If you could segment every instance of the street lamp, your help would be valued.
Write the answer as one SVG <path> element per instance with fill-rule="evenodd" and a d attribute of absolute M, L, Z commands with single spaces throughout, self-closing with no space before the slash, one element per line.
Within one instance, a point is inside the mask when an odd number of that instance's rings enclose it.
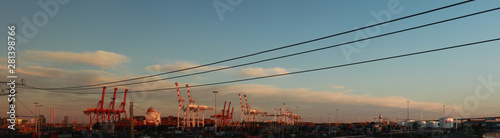
<path fill-rule="evenodd" d="M 37 108 L 38 102 L 34 102 L 35 108 L 35 116 L 34 120 L 35 126 L 35 132 L 38 133 L 38 129 L 37 126 L 38 128 L 37 119 L 38 121 L 37 112 Z"/>
<path fill-rule="evenodd" d="M 296 106 L 297 110 L 297 126 L 299 123 L 299 117 L 298 119 L 299 114 L 298 110 L 299 106 Z"/>
<path fill-rule="evenodd" d="M 310 118 L 310 122 L 313 123 L 312 120 L 312 114 L 309 114 Z"/>
<path fill-rule="evenodd" d="M 411 101 L 407 101 L 407 120 L 409 120 L 409 102 Z"/>
<path fill-rule="evenodd" d="M 213 92 L 215 95 L 215 107 L 214 116 L 216 116 L 215 121 L 215 126 L 214 124 L 215 128 L 215 132 L 217 136 L 217 116 L 216 115 L 217 109 L 216 102 L 217 104 L 216 99 L 216 93 L 217 95 L 218 91 L 213 91 Z"/>
<path fill-rule="evenodd" d="M 338 109 L 336 109 L 336 121 L 337 125 L 339 123 L 338 120 L 339 122 L 338 117 Z"/>
<path fill-rule="evenodd" d="M 445 116 L 445 105 L 443 105 L 443 119 Z"/>
<path fill-rule="evenodd" d="M 446 122 L 445 113 L 445 105 L 443 105 L 443 124 L 442 122 L 443 126 L 443 134 L 445 131 Z"/>
<path fill-rule="evenodd" d="M 362 122 L 360 119 L 360 113 L 356 113 L 358 114 L 358 122 Z"/>
<path fill-rule="evenodd" d="M 44 106 L 42 105 L 38 105 L 38 104 L 35 106 L 39 108 L 35 110 L 39 110 L 35 112 L 37 112 L 37 119 L 38 117 L 37 122 L 39 126 L 40 124 L 40 127 L 37 127 L 37 133 L 38 137 L 40 137 L 41 133 L 39 134 L 38 132 L 42 132 L 40 131 L 41 127 L 41 121 L 39 117 L 40 117 L 40 110 L 41 106 Z"/>
<path fill-rule="evenodd" d="M 328 134 L 330 134 L 331 128 L 330 115 L 330 113 L 328 113 L 328 123 L 329 129 Z"/>
<path fill-rule="evenodd" d="M 298 110 L 299 106 L 296 106 L 297 110 L 297 116 L 299 114 Z"/>
<path fill-rule="evenodd" d="M 297 134 L 299 130 L 298 131 L 299 127 L 298 128 L 299 124 L 299 119 L 298 110 L 299 106 L 296 106 L 297 110 L 297 119 L 296 117 L 297 124 L 296 122 L 297 128 Z"/>
<path fill-rule="evenodd" d="M 405 125 L 407 126 L 408 132 L 408 136 L 409 134 L 410 133 L 408 128 L 410 128 L 410 126 L 408 126 L 409 118 L 409 102 L 411 101 L 407 101 L 407 122 L 406 120 Z"/>

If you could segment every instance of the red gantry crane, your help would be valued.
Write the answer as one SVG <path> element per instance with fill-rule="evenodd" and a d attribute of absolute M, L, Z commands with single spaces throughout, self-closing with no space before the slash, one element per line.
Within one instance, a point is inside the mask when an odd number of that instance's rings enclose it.
<path fill-rule="evenodd" d="M 215 114 L 215 115 L 211 117 L 216 119 L 215 120 L 217 123 L 218 124 L 222 127 L 229 125 L 232 121 L 230 120 L 232 120 L 232 116 L 233 112 L 229 113 L 230 109 L 231 102 L 229 102 L 227 110 L 226 111 L 226 107 L 227 101 L 225 101 L 224 106 L 220 113 L 219 114 Z M 234 106 L 233 109 L 234 111 Z"/>
<path fill-rule="evenodd" d="M 231 110 L 230 117 L 230 122 L 233 122 L 233 117 L 234 105 Z"/>
<path fill-rule="evenodd" d="M 126 95 L 128 90 L 126 88 L 124 96 L 124 102 L 120 105 L 118 109 L 114 109 L 117 88 L 115 88 L 114 94 L 112 100 L 105 110 L 104 105 L 104 99 L 106 87 L 104 85 L 102 94 L 101 99 L 96 105 L 90 108 L 86 108 L 88 109 L 84 111 L 83 110 L 84 114 L 89 115 L 90 120 L 89 121 L 89 126 L 92 126 L 93 122 L 93 120 L 96 120 L 96 122 L 105 122 L 106 120 L 106 116 L 108 121 L 111 121 L 111 116 L 113 116 L 113 122 L 116 122 L 116 120 L 121 118 L 121 114 L 124 113 L 126 114 L 125 107 Z M 116 118 L 117 113 L 118 114 L 118 118 Z"/>
<path fill-rule="evenodd" d="M 224 123 L 225 125 L 229 125 L 230 123 L 230 118 L 229 111 L 231 107 L 231 102 L 229 102 L 228 107 L 226 111 L 226 115 L 222 118 L 224 118 Z"/>
<path fill-rule="evenodd" d="M 126 114 L 125 105 L 126 107 L 126 98 L 128 90 L 129 89 L 125 89 L 124 96 L 124 97 L 123 101 L 117 109 L 118 109 L 117 114 L 118 112 L 118 120 L 121 119 L 122 115 L 121 117 L 121 114 L 125 114 L 122 116 L 124 117 L 128 116 Z"/>
<path fill-rule="evenodd" d="M 214 118 L 215 122 L 215 124 L 218 124 L 218 126 L 222 126 L 221 122 L 222 118 L 221 120 L 222 116 L 222 113 L 217 113 L 217 110 L 214 115 L 211 116 L 211 118 Z M 226 101 L 224 105 L 224 109 L 225 108 L 225 105 L 227 101 Z M 225 110 L 223 109 L 222 109 L 223 112 Z"/>
<path fill-rule="evenodd" d="M 92 123 L 95 118 L 97 123 L 98 121 L 99 123 L 99 118 L 101 118 L 101 120 L 104 120 L 104 115 L 102 114 L 103 110 L 103 106 L 105 91 L 106 87 L 104 85 L 103 87 L 102 97 L 101 99 L 96 105 L 90 108 L 86 108 L 88 109 L 84 111 L 84 114 L 89 115 L 90 119 L 89 127 L 90 126 L 92 126 Z"/>
<path fill-rule="evenodd" d="M 110 121 L 111 121 L 111 118 L 113 122 L 116 122 L 116 116 L 117 110 L 114 109 L 115 102 L 116 96 L 116 91 L 119 89 L 115 88 L 114 91 L 113 97 L 111 102 L 110 103 L 107 107 L 105 111 L 106 112 L 107 120 Z M 110 117 L 113 116 L 112 118 Z"/>

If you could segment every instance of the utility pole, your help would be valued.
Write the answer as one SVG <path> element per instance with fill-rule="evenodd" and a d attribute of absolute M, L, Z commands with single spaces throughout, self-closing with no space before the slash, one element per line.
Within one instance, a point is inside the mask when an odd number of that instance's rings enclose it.
<path fill-rule="evenodd" d="M 312 114 L 309 114 L 310 118 L 310 122 L 313 123 L 312 120 Z"/>
<path fill-rule="evenodd" d="M 336 123 L 338 124 L 339 123 L 338 116 L 338 109 L 336 109 Z"/>
<path fill-rule="evenodd" d="M 358 120 L 361 124 L 362 121 L 360 119 L 360 113 L 358 113 Z"/>
<path fill-rule="evenodd" d="M 41 127 L 41 121 L 39 117 L 40 117 L 40 115 L 41 109 L 40 111 L 42 105 L 35 105 L 38 107 L 37 111 L 38 109 L 37 114 L 37 118 L 39 119 L 37 119 L 39 127 L 37 127 L 37 136 L 40 138 L 41 136 L 41 129 L 40 131 Z"/>
<path fill-rule="evenodd" d="M 322 120 L 322 115 L 321 113 L 320 119 L 321 123 L 323 123 Z"/>
<path fill-rule="evenodd" d="M 445 116 L 445 105 L 443 105 L 443 119 Z"/>
<path fill-rule="evenodd" d="M 330 120 L 330 113 L 328 113 L 328 119 L 329 129 L 328 133 L 329 135 L 331 130 L 331 126 L 330 123 L 331 125 Z"/>
<path fill-rule="evenodd" d="M 130 114 L 130 121 L 129 119 L 130 123 L 130 130 L 131 138 L 134 138 L 134 128 L 133 113 L 133 102 L 130 102 L 130 110 L 129 108 Z"/>
<path fill-rule="evenodd" d="M 445 105 L 443 105 L 443 124 L 442 122 L 443 130 L 443 134 L 445 132 L 446 120 L 445 116 L 446 118 L 445 113 Z"/>
<path fill-rule="evenodd" d="M 409 120 L 409 102 L 411 101 L 407 101 L 407 120 Z"/>
<path fill-rule="evenodd" d="M 421 114 L 420 122 L 421 120 L 421 123 L 423 119 L 423 115 L 422 110 L 424 109 L 420 108 Z"/>
<path fill-rule="evenodd" d="M 39 133 L 38 132 L 38 123 L 37 120 L 38 122 L 38 118 L 37 114 L 38 116 L 37 110 L 38 112 L 37 108 L 38 102 L 34 102 L 35 108 L 35 116 L 34 120 L 35 126 L 35 134 Z"/>
<path fill-rule="evenodd" d="M 297 120 L 296 118 L 297 124 L 296 122 L 297 128 L 297 134 L 299 131 L 299 126 L 298 128 L 299 124 L 298 111 L 299 106 L 296 106 L 297 110 Z"/>
<path fill-rule="evenodd" d="M 297 116 L 299 114 L 298 110 L 299 106 L 296 106 L 297 110 Z"/>
<path fill-rule="evenodd" d="M 407 122 L 406 120 L 405 124 L 407 127 L 408 128 L 410 128 L 409 123 L 409 102 L 411 101 L 407 101 Z M 407 131 L 408 131 L 408 136 L 410 132 L 409 131 L 411 130 L 408 129 Z"/>
<path fill-rule="evenodd" d="M 217 104 L 216 99 L 216 93 L 217 95 L 218 91 L 213 91 L 213 92 L 215 95 L 215 107 L 214 116 L 216 116 L 217 111 L 217 107 L 216 102 Z M 214 124 L 215 130 L 215 135 L 217 135 L 217 116 L 215 120 L 215 126 Z M 241 95 L 240 98 L 241 100 Z"/>
<path fill-rule="evenodd" d="M 299 106 L 296 106 L 297 110 L 297 126 L 299 123 L 299 119 L 298 118 L 299 114 L 298 110 Z M 298 127 L 297 128 L 298 130 Z"/>
<path fill-rule="evenodd" d="M 420 108 L 421 113 L 420 122 L 419 129 L 417 129 L 421 131 L 421 129 L 422 129 L 424 128 L 420 125 L 423 125 L 422 121 L 423 119 L 423 115 L 422 110 L 424 109 Z M 422 132 L 422 133 L 423 133 L 424 132 Z M 422 134 L 422 136 L 423 136 L 423 135 Z"/>
<path fill-rule="evenodd" d="M 457 110 L 455 110 L 455 127 L 457 132 L 458 130 L 458 124 L 457 126 L 458 121 L 457 114 Z"/>

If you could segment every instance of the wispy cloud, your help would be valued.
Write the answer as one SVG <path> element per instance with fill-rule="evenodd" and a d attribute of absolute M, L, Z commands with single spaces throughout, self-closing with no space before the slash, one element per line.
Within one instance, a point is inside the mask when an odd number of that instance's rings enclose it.
<path fill-rule="evenodd" d="M 333 92 L 346 93 L 354 91 L 355 90 L 347 89 L 343 89 L 346 87 L 343 86 L 338 85 L 334 86 L 330 86 L 331 89 L 336 90 Z"/>
<path fill-rule="evenodd" d="M 442 107 L 442 103 L 419 101 L 410 100 L 403 97 L 393 96 L 384 97 L 380 97 L 368 95 L 361 95 L 347 94 L 343 91 L 338 92 L 326 91 L 315 91 L 308 89 L 304 88 L 290 89 L 285 89 L 274 86 L 268 85 L 235 85 L 231 86 L 226 86 L 225 91 L 229 91 L 241 90 L 248 95 L 259 99 L 265 101 L 284 101 L 303 102 L 319 104 L 330 103 L 335 103 L 357 105 L 370 105 L 386 107 L 399 108 L 406 108 L 406 101 L 411 101 L 413 107 L 417 108 L 422 108 L 429 111 L 439 111 Z"/>
<path fill-rule="evenodd" d="M 38 66 L 26 66 L 28 67 L 20 68 L 16 69 L 17 75 L 25 79 L 30 85 L 42 86 L 47 87 L 60 87 L 74 85 L 83 85 L 116 80 L 126 76 L 127 75 L 118 75 L 101 70 L 66 70 L 55 68 L 46 67 Z"/>
<path fill-rule="evenodd" d="M 169 62 L 165 64 L 160 65 L 160 64 L 148 66 L 147 65 L 146 70 L 149 70 L 159 72 L 165 72 L 177 70 L 199 66 L 199 64 L 194 63 L 186 61 L 177 61 L 173 63 L 171 63 Z M 202 71 L 211 70 L 224 67 L 226 66 L 203 66 L 205 67 L 196 68 L 196 69 L 181 71 L 185 73 L 190 73 L 194 70 Z"/>
<path fill-rule="evenodd" d="M 278 67 L 272 68 L 263 68 L 249 67 L 251 68 L 246 68 L 238 71 L 232 76 L 245 77 L 255 77 L 271 75 L 280 74 L 285 74 L 291 72 L 287 69 Z"/>
<path fill-rule="evenodd" d="M 335 90 L 340 89 L 344 89 L 344 86 L 330 86 L 330 88 Z"/>
<path fill-rule="evenodd" d="M 93 66 L 98 67 L 105 69 L 114 69 L 121 64 L 129 61 L 129 58 L 123 55 L 112 52 L 109 52 L 100 50 L 93 52 L 86 52 L 78 53 L 74 52 L 58 51 L 39 51 L 29 50 L 23 54 L 25 58 L 34 61 L 42 61 L 57 62 L 61 62 L 67 64 L 80 64 Z"/>

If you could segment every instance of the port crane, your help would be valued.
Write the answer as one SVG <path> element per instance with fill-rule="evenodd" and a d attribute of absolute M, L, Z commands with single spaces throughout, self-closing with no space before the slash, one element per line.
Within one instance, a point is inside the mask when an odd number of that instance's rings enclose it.
<path fill-rule="evenodd" d="M 213 111 L 213 108 L 211 108 L 206 105 L 201 105 L 197 104 L 195 100 L 191 97 L 191 94 L 190 89 L 188 84 L 186 84 L 187 91 L 188 95 L 188 102 L 186 107 L 185 105 L 185 101 L 180 95 L 179 87 L 177 82 L 175 82 L 178 94 L 179 109 L 178 112 L 178 120 L 182 110 L 182 112 L 183 120 L 184 124 L 179 124 L 179 120 L 178 123 L 178 127 L 181 125 L 184 127 L 196 127 L 203 126 L 205 125 L 204 120 L 205 112 L 206 110 Z M 202 119 L 200 122 L 200 111 L 202 114 Z"/>
<path fill-rule="evenodd" d="M 96 105 L 83 111 L 85 115 L 89 115 L 89 126 L 92 126 L 94 119 L 96 122 L 106 122 L 106 121 L 110 122 L 112 121 L 113 123 L 120 119 L 122 113 L 126 115 L 125 107 L 126 97 L 128 89 L 125 89 L 124 96 L 124 100 L 117 109 L 113 108 L 115 107 L 116 91 L 119 89 L 115 88 L 114 90 L 114 94 L 112 100 L 109 105 L 105 108 L 104 107 L 104 100 L 106 88 L 104 85 L 103 88 L 101 99 Z M 118 116 L 118 118 L 115 117 Z M 113 118 L 110 117 L 112 116 Z"/>

